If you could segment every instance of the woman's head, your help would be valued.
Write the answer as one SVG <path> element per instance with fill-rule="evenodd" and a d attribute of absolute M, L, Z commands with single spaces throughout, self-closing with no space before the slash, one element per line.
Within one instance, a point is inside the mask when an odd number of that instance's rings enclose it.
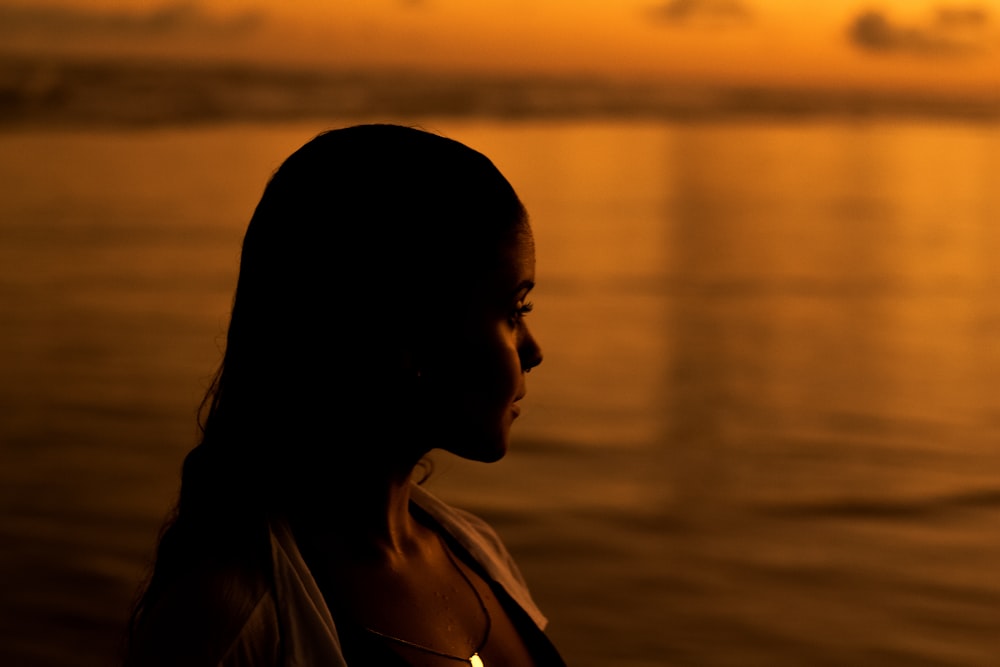
<path fill-rule="evenodd" d="M 472 394 L 487 392 L 473 366 L 485 339 L 497 332 L 484 331 L 487 305 L 495 309 L 502 279 L 533 280 L 533 245 L 524 208 L 509 183 L 485 156 L 457 142 L 415 129 L 371 124 L 323 133 L 292 154 L 271 178 L 247 230 L 224 362 L 206 424 L 205 446 L 228 449 L 232 458 L 243 457 L 254 472 L 286 465 L 301 470 L 320 450 L 335 445 L 337 459 L 365 454 L 354 446 L 391 426 L 436 430 L 447 447 L 449 437 L 462 438 L 458 426 L 468 413 Z M 518 373 L 540 362 L 540 352 L 525 330 L 518 334 Z M 477 455 L 470 445 L 462 453 L 475 458 L 498 458 L 507 435 L 486 454 Z M 524 301 L 524 285 L 511 285 L 512 299 L 504 314 Z"/>
<path fill-rule="evenodd" d="M 540 350 L 522 320 L 534 277 L 534 247 L 524 209 L 510 185 L 486 157 L 454 141 L 413 129 L 373 124 L 322 133 L 289 157 L 269 182 L 247 230 L 224 360 L 210 394 L 202 442 L 186 458 L 177 512 L 159 542 L 156 568 L 132 615 L 132 632 L 140 626 L 146 607 L 164 593 L 179 574 L 211 558 L 250 565 L 253 571 L 266 572 L 270 549 L 265 515 L 310 500 L 310 482 L 351 493 L 359 463 L 383 462 L 403 470 L 435 445 L 481 461 L 502 457 L 524 385 L 524 373 L 542 360 Z"/>

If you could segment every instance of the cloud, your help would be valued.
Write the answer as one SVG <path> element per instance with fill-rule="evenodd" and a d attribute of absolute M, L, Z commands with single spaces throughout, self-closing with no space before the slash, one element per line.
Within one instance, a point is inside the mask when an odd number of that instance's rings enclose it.
<path fill-rule="evenodd" d="M 686 24 L 696 24 L 714 26 L 722 26 L 746 23 L 752 19 L 752 13 L 740 0 L 667 0 L 667 1 L 647 9 L 646 16 L 656 23 L 677 25 Z"/>
<path fill-rule="evenodd" d="M 876 54 L 898 54 L 928 57 L 941 57 L 969 55 L 982 51 L 985 46 L 985 29 L 989 22 L 989 15 L 985 9 L 973 7 L 959 8 L 938 8 L 934 19 L 923 25 L 898 25 L 884 13 L 876 10 L 865 11 L 857 16 L 848 27 L 848 39 L 858 48 Z"/>
<path fill-rule="evenodd" d="M 976 28 L 988 25 L 990 18 L 989 12 L 985 8 L 979 7 L 939 7 L 936 12 L 936 23 L 943 28 Z"/>
<path fill-rule="evenodd" d="M 0 7 L 0 30 L 7 33 L 30 33 L 54 36 L 129 36 L 146 37 L 192 35 L 217 37 L 241 35 L 256 30 L 262 22 L 262 15 L 254 12 L 245 12 L 225 18 L 207 15 L 194 2 L 179 2 L 161 6 L 145 12 L 109 11 L 80 9 L 61 6 L 41 6 L 19 5 Z"/>

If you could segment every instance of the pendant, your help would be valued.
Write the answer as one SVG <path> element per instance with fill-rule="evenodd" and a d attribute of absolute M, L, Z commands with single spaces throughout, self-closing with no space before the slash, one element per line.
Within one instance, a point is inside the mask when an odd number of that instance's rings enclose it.
<path fill-rule="evenodd" d="M 470 662 L 471 667 L 484 667 L 484 664 L 482 660 L 478 655 L 478 653 L 474 653 L 469 659 L 469 664 Z"/>

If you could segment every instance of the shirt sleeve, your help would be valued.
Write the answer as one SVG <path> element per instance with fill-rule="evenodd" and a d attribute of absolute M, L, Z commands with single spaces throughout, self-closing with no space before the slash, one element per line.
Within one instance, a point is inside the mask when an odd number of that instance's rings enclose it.
<path fill-rule="evenodd" d="M 273 595 L 261 581 L 259 586 L 243 577 L 226 572 L 205 571 L 188 574 L 170 585 L 154 604 L 143 615 L 131 641 L 126 667 L 277 667 L 280 662 L 278 647 L 280 643 Z"/>
<path fill-rule="evenodd" d="M 218 667 L 280 667 L 282 662 L 280 636 L 275 603 L 273 595 L 269 593 L 261 598 L 239 633 L 218 663 Z"/>

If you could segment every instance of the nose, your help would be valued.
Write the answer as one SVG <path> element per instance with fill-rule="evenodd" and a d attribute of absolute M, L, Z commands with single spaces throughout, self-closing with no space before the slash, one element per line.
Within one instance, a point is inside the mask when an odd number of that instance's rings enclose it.
<path fill-rule="evenodd" d="M 534 336 L 525 325 L 518 350 L 522 371 L 527 373 L 542 362 L 543 356 L 540 346 Z"/>

